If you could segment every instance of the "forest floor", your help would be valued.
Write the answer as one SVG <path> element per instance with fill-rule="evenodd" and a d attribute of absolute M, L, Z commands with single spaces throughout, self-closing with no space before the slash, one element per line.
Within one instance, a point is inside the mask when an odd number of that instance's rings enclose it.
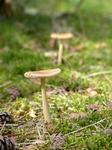
<path fill-rule="evenodd" d="M 35 149 L 58 149 L 77 150 L 81 149 L 86 150 L 99 150 L 112 149 L 112 71 L 112 8 L 111 10 L 112 0 L 104 1 L 106 0 L 93 1 L 85 0 L 77 11 L 75 11 L 75 6 L 72 5 L 73 1 L 62 0 L 51 8 L 37 5 L 35 5 L 35 8 L 31 5 L 22 13 L 16 10 L 12 14 L 8 19 L 0 16 L 0 112 L 1 114 L 6 111 L 10 112 L 13 116 L 14 122 L 6 126 L 5 123 L 0 127 L 0 135 L 10 135 L 16 146 L 22 149 L 32 150 Z M 24 73 L 28 71 L 32 71 L 48 69 L 53 69 L 56 68 L 61 68 L 61 74 L 51 79 L 46 79 L 46 85 L 47 97 L 51 116 L 54 126 L 45 123 L 44 120 L 42 110 L 42 99 L 40 81 L 25 78 Z M 74 37 L 73 39 L 65 41 L 65 44 L 63 54 L 63 61 L 61 65 L 57 65 L 57 57 L 46 57 L 44 52 L 52 51 L 56 52 L 58 56 L 58 41 L 51 41 L 50 36 L 51 32 L 69 32 L 73 33 Z M 38 6 L 38 11 L 34 10 Z M 43 4 L 46 6 L 47 1 Z"/>

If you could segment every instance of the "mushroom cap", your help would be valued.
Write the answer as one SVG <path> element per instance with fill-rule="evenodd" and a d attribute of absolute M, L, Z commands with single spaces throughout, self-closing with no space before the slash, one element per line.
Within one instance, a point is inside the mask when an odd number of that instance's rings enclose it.
<path fill-rule="evenodd" d="M 55 69 L 44 70 L 38 71 L 30 71 L 25 73 L 24 76 L 28 78 L 48 78 L 56 76 L 61 72 L 61 69 L 57 68 Z"/>
<path fill-rule="evenodd" d="M 51 38 L 55 39 L 64 40 L 73 38 L 73 34 L 71 33 L 53 33 L 49 36 L 51 36 Z"/>

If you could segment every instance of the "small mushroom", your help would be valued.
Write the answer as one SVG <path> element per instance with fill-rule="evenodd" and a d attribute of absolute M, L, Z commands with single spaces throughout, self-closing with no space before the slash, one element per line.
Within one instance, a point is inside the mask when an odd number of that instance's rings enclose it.
<path fill-rule="evenodd" d="M 58 65 L 60 65 L 62 61 L 63 45 L 63 41 L 69 39 L 73 38 L 73 34 L 71 33 L 52 33 L 51 36 L 52 39 L 58 39 L 59 41 L 59 50 L 58 61 Z"/>
<path fill-rule="evenodd" d="M 58 75 L 61 71 L 58 67 L 57 69 L 44 70 L 38 71 L 30 71 L 25 73 L 24 76 L 28 78 L 32 78 L 36 79 L 39 78 L 41 79 L 41 84 L 42 98 L 43 108 L 43 112 L 45 120 L 45 122 L 50 123 L 51 121 L 51 119 L 48 106 L 46 93 L 45 84 L 45 78 L 50 78 Z"/>

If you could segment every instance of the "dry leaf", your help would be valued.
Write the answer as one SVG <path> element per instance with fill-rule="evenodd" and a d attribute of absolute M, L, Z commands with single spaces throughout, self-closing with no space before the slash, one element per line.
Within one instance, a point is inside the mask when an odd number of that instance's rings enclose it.
<path fill-rule="evenodd" d="M 112 109 L 112 105 L 108 99 L 106 102 L 106 104 L 110 109 L 111 111 Z"/>
<path fill-rule="evenodd" d="M 65 45 L 65 48 L 72 51 L 72 52 L 76 52 L 85 48 L 86 48 L 86 45 L 85 44 L 76 46 Z"/>
<path fill-rule="evenodd" d="M 102 48 L 106 47 L 106 43 L 104 42 L 100 42 L 102 43 L 97 43 L 94 45 L 96 49 L 101 48 Z"/>
<path fill-rule="evenodd" d="M 87 88 L 86 91 L 90 94 L 88 95 L 93 96 L 97 95 L 97 91 L 96 90 L 98 89 L 94 88 Z"/>
<path fill-rule="evenodd" d="M 37 113 L 31 108 L 30 107 L 29 114 L 30 116 L 34 118 L 37 116 L 35 114 Z"/>
<path fill-rule="evenodd" d="M 112 135 L 112 129 L 107 129 L 103 131 L 102 134 L 103 135 Z"/>
<path fill-rule="evenodd" d="M 16 117 L 18 117 L 25 114 L 30 114 L 28 115 L 34 118 L 37 116 L 35 114 L 37 113 L 31 108 L 29 107 L 31 106 L 26 106 L 26 105 L 22 100 L 20 104 L 21 104 L 21 105 L 19 110 L 17 112 L 15 109 L 15 113 Z"/>
<path fill-rule="evenodd" d="M 68 118 L 72 119 L 75 118 L 76 119 L 80 117 L 83 118 L 87 116 L 87 113 L 85 112 L 86 113 L 82 112 L 75 112 L 77 113 L 72 113 L 68 115 Z"/>
<path fill-rule="evenodd" d="M 88 88 L 85 90 L 79 89 L 78 92 L 80 94 L 88 92 L 86 93 L 88 93 L 87 96 L 96 96 L 97 94 L 97 88 Z"/>
<path fill-rule="evenodd" d="M 72 74 L 72 78 L 76 79 L 80 77 L 81 75 L 79 72 L 73 71 L 70 73 Z"/>
<path fill-rule="evenodd" d="M 100 106 L 96 104 L 89 104 L 91 105 L 87 105 L 87 109 L 97 111 L 100 109 Z"/>

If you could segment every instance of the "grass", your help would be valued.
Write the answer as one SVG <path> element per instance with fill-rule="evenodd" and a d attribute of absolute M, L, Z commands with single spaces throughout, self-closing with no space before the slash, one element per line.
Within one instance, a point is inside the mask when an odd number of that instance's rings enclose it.
<path fill-rule="evenodd" d="M 40 145 L 35 149 L 50 149 L 51 145 L 49 138 L 53 133 L 61 133 L 67 136 L 68 141 L 63 149 L 87 149 L 92 150 L 97 149 L 112 149 L 112 135 L 102 135 L 102 131 L 108 129 L 112 129 L 111 119 L 112 110 L 106 106 L 106 102 L 108 99 L 111 103 L 112 94 L 111 96 L 112 86 L 111 82 L 112 78 L 112 74 L 108 74 L 96 76 L 90 78 L 86 76 L 95 72 L 107 71 L 111 70 L 112 62 L 111 60 L 112 56 L 112 37 L 111 39 L 112 32 L 111 28 L 112 24 L 111 16 L 112 12 L 111 7 L 112 3 L 111 0 L 106 1 L 102 0 L 90 2 L 89 0 L 85 0 L 77 14 L 73 13 L 74 9 L 73 5 L 68 0 L 57 3 L 49 3 L 56 9 L 52 9 L 46 6 L 47 2 L 41 3 L 27 4 L 29 8 L 34 8 L 41 9 L 37 15 L 26 14 L 22 15 L 20 12 L 13 14 L 11 18 L 7 19 L 0 17 L 0 60 L 2 60 L 2 64 L 0 64 L 0 85 L 2 85 L 8 81 L 12 82 L 5 86 L 0 86 L 0 112 L 7 110 L 14 116 L 15 123 L 23 124 L 23 126 L 10 128 L 8 129 L 14 132 L 18 143 L 31 143 L 35 140 L 40 140 L 39 131 L 43 142 L 47 140 L 47 144 Z M 82 45 L 86 45 L 86 48 L 79 51 L 74 55 L 66 60 L 60 66 L 52 64 L 52 60 L 44 56 L 44 52 L 51 50 L 49 45 L 50 37 L 50 33 L 56 31 L 66 32 L 72 31 L 75 37 L 72 41 L 68 41 L 69 44 L 73 46 Z M 57 126 L 55 130 L 47 131 L 43 132 L 42 103 L 41 101 L 40 82 L 27 79 L 23 76 L 25 72 L 31 70 L 37 70 L 53 68 L 57 68 L 57 67 L 61 68 L 62 72 L 57 78 L 47 79 L 46 82 L 47 95 L 52 119 L 53 123 Z M 15 86 L 22 90 L 22 98 L 19 98 L 14 101 L 6 94 L 5 90 Z M 70 119 L 68 116 L 73 113 L 82 113 L 80 112 L 87 113 L 87 116 L 83 118 L 76 118 Z M 87 105 L 91 104 L 97 104 L 100 106 L 100 110 L 95 112 L 87 109 Z M 30 126 L 25 129 L 24 124 L 36 123 L 38 123 L 38 127 Z M 36 113 L 36 118 L 33 118 L 28 114 L 31 110 L 32 108 Z M 76 71 L 80 73 L 80 78 L 75 78 L 72 71 Z M 57 17 L 52 18 L 55 14 L 67 12 L 67 14 Z M 87 91 L 89 87 L 93 93 L 93 88 L 96 88 L 96 94 L 92 95 L 92 93 Z M 63 55 L 64 57 L 68 55 L 70 51 L 65 50 Z M 51 88 L 52 89 L 53 95 L 48 94 Z M 45 8 L 45 12 L 42 11 L 41 7 Z M 54 50 L 57 52 L 57 45 Z M 102 42 L 105 44 L 102 46 Z M 80 91 L 84 91 L 81 94 Z"/>

